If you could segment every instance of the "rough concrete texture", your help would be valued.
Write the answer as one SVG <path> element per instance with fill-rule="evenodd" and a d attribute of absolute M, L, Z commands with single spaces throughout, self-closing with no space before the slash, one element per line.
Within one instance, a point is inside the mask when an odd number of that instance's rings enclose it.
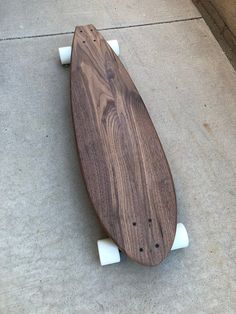
<path fill-rule="evenodd" d="M 74 31 L 75 25 L 80 25 L 93 23 L 98 28 L 104 28 L 126 26 L 137 24 L 163 22 L 189 18 L 193 18 L 201 16 L 190 0 L 173 0 L 169 1 L 163 0 L 147 0 L 143 1 L 131 0 L 93 0 L 83 1 L 79 0 L 59 1 L 54 0 L 50 1 L 46 0 L 36 1 L 23 0 L 19 1 L 6 1 L 0 5 L 0 17 L 1 23 L 0 34 L 0 38 L 46 34 Z"/>
<path fill-rule="evenodd" d="M 236 158 L 236 111 L 235 107 L 236 93 L 236 74 L 203 20 L 193 20 L 166 24 L 102 31 L 107 39 L 118 38 L 121 48 L 121 58 L 134 80 L 146 104 L 163 144 L 174 178 L 178 203 L 178 220 L 186 225 L 191 241 L 188 249 L 173 252 L 157 267 L 151 268 L 139 265 L 123 256 L 122 263 L 105 267 L 99 265 L 96 244 L 96 240 L 105 236 L 88 199 L 79 169 L 72 124 L 69 95 L 69 69 L 61 67 L 58 60 L 57 48 L 71 43 L 71 35 L 4 41 L 0 42 L 1 64 L 0 105 L 1 133 L 0 140 L 1 176 L 0 197 L 0 314 L 43 313 L 148 313 L 224 313 L 235 314 L 236 270 L 235 266 L 236 252 L 235 238 L 236 212 L 235 180 Z"/>

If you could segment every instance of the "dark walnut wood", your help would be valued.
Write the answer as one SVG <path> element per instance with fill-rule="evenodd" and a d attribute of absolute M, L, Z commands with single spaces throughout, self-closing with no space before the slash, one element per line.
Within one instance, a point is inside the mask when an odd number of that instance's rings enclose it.
<path fill-rule="evenodd" d="M 143 101 L 129 75 L 119 59 L 102 36 L 92 24 L 86 26 L 76 27 L 73 41 L 72 52 L 71 77 L 71 98 L 74 124 L 81 167 L 89 195 L 102 224 L 109 235 L 126 255 L 143 265 L 157 265 L 166 257 L 173 243 L 176 227 L 176 201 L 174 187 L 169 167 L 159 139 Z"/>

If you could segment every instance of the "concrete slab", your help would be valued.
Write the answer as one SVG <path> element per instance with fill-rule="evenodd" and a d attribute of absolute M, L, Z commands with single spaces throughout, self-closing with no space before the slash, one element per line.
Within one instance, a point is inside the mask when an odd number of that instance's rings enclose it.
<path fill-rule="evenodd" d="M 71 36 L 61 36 L 0 42 L 1 64 L 0 106 L 1 122 L 0 150 L 1 162 L 0 175 L 2 179 L 0 189 L 1 200 L 0 239 L 0 312 L 4 314 L 13 313 L 174 313 L 235 313 L 236 270 L 235 266 L 236 250 L 235 242 L 236 204 L 235 188 L 236 150 L 236 112 L 235 108 L 236 90 L 236 74 L 203 20 L 199 20 L 146 27 L 123 29 L 102 32 L 107 39 L 118 38 L 121 46 L 121 58 L 127 67 L 142 95 L 162 141 L 173 173 L 178 201 L 179 218 L 188 228 L 191 243 L 189 249 L 172 252 L 159 267 L 148 268 L 137 264 L 124 257 L 122 263 L 103 268 L 99 265 L 96 247 L 96 240 L 105 236 L 96 218 L 88 198 L 81 177 L 76 152 L 69 101 L 69 71 L 60 66 L 57 55 L 57 47 L 70 44 Z"/>
<path fill-rule="evenodd" d="M 38 1 L 32 1 L 26 0 L 16 1 L 5 1 L 0 10 L 1 18 L 0 38 L 4 38 L 22 36 L 31 36 L 35 35 L 68 32 L 74 31 L 76 25 L 88 24 L 93 23 L 98 28 L 105 28 L 129 25 L 147 23 L 160 22 L 178 19 L 193 18 L 201 15 L 190 0 L 174 0 L 170 1 L 160 0 L 148 0 L 144 1 L 126 0 L 103 0 L 99 1 L 95 0 L 83 1 L 72 0 L 66 1 L 50 1 L 46 0 Z"/>

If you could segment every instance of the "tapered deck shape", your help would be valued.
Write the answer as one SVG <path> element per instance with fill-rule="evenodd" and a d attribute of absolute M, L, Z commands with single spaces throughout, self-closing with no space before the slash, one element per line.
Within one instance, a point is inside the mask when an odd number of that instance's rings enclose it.
<path fill-rule="evenodd" d="M 81 166 L 86 185 L 90 198 L 103 226 L 122 251 L 137 262 L 147 265 L 157 265 L 166 257 L 173 243 L 176 227 L 176 200 L 172 178 L 165 155 L 155 129 L 140 95 L 125 68 L 99 32 L 91 25 L 76 27 L 73 41 L 72 52 L 71 77 L 71 96 L 73 116 L 78 149 Z"/>

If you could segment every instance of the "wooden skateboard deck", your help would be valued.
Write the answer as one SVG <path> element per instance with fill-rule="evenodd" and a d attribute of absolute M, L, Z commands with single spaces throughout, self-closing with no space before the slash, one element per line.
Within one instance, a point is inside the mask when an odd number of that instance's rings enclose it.
<path fill-rule="evenodd" d="M 109 235 L 122 251 L 128 256 L 139 263 L 147 265 L 158 265 L 167 255 L 175 238 L 177 212 L 176 207 L 176 199 L 172 177 L 162 146 L 144 103 L 128 73 L 119 59 L 102 36 L 93 25 L 76 27 L 72 47 L 71 76 L 71 97 L 73 117 L 79 156 L 82 171 L 88 192 L 95 210 L 102 224 Z"/>

